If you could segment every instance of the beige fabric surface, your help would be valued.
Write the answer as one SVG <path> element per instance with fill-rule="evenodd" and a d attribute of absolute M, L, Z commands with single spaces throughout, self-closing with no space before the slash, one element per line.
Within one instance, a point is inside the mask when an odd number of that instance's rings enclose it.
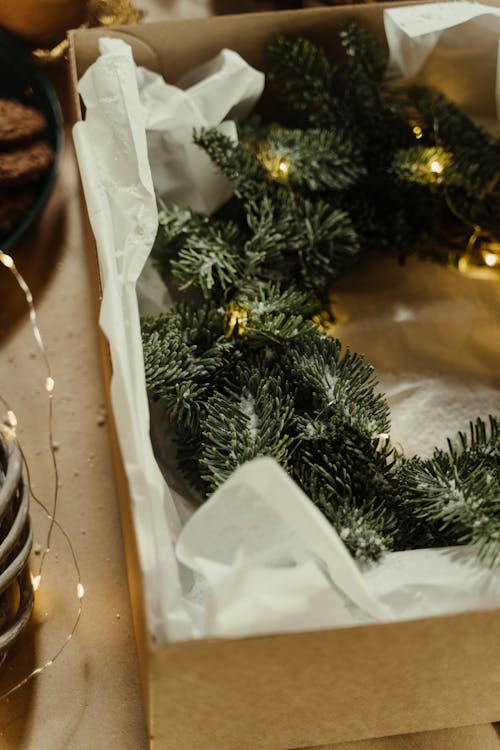
<path fill-rule="evenodd" d="M 75 638 L 54 665 L 0 705 L 0 750 L 49 750 L 89 748 L 113 750 L 140 750 L 147 747 L 118 511 L 106 424 L 98 425 L 104 398 L 96 320 L 87 257 L 82 234 L 76 170 L 69 136 L 60 177 L 40 225 L 15 252 L 16 263 L 33 288 L 39 319 L 56 383 L 54 402 L 54 430 L 60 473 L 60 504 L 58 518 L 72 538 L 81 569 L 85 592 L 83 616 Z M 18 416 L 18 436 L 26 453 L 36 494 L 50 504 L 53 484 L 47 441 L 47 399 L 43 388 L 45 372 L 26 317 L 22 295 L 4 268 L 0 275 L 0 391 Z M 77 606 L 75 576 L 68 551 L 60 534 L 56 532 L 40 585 L 31 626 L 11 652 L 0 672 L 0 693 L 53 656 L 71 629 Z M 46 516 L 33 504 L 35 543 L 44 544 L 47 527 Z"/>

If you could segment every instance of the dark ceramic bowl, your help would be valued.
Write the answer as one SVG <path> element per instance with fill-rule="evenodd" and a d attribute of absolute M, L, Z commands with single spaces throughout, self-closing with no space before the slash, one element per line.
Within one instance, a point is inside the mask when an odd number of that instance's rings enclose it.
<path fill-rule="evenodd" d="M 39 184 L 36 200 L 15 229 L 6 237 L 0 240 L 0 250 L 11 249 L 16 242 L 40 213 L 53 187 L 58 167 L 58 163 L 63 141 L 63 129 L 62 118 L 58 99 L 50 82 L 33 61 L 27 51 L 8 34 L 0 30 L 0 98 L 16 99 L 24 104 L 33 106 L 40 110 L 46 118 L 48 125 L 44 136 L 54 150 L 55 154 L 54 162 Z"/>

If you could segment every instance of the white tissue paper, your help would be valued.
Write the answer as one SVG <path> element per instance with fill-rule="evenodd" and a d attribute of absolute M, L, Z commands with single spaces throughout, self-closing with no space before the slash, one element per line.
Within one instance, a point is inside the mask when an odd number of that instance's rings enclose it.
<path fill-rule="evenodd" d="M 500 8 L 479 3 L 457 1 L 436 3 L 389 9 L 384 12 L 385 29 L 390 51 L 388 70 L 389 75 L 400 74 L 408 78 L 419 74 L 421 83 L 432 83 L 470 114 L 479 117 L 496 116 L 500 120 L 500 81 L 499 66 Z"/>
<path fill-rule="evenodd" d="M 113 368 L 112 403 L 130 489 L 150 630 L 157 643 L 202 636 L 236 636 L 381 622 L 500 606 L 500 574 L 480 565 L 468 548 L 420 550 L 388 554 L 380 564 L 364 571 L 353 561 L 338 534 L 272 458 L 261 458 L 244 465 L 198 509 L 175 472 L 169 435 L 154 443 L 169 488 L 152 452 L 138 313 L 155 313 L 169 307 L 168 290 L 147 260 L 157 228 L 156 194 L 209 215 L 230 196 L 229 186 L 191 141 L 192 128 L 215 126 L 236 139 L 233 117 L 246 117 L 262 93 L 263 75 L 246 64 L 236 53 L 226 50 L 173 86 L 152 72 L 135 67 L 129 46 L 117 39 L 101 39 L 101 55 L 80 80 L 79 90 L 86 107 L 86 119 L 74 127 L 74 138 L 89 214 L 97 244 L 103 289 L 100 323 L 110 343 Z M 476 415 L 499 412 L 500 284 L 472 279 L 412 260 L 409 270 L 387 260 L 380 260 L 365 274 L 353 274 L 337 285 L 335 308 L 346 322 L 338 327 L 339 338 L 373 362 L 391 406 L 394 440 L 410 455 L 441 443 Z M 443 45 L 461 55 L 487 57 L 485 70 L 497 70 L 500 10 L 483 5 L 461 2 L 388 9 L 384 13 L 393 76 L 396 67 L 406 75 L 438 76 L 436 63 Z M 473 66 L 464 85 L 474 101 L 476 85 L 482 85 L 481 116 L 488 115 L 500 99 L 498 82 Z M 151 428 L 156 437 L 165 429 L 153 409 Z M 452 79 L 444 76 L 444 89 L 449 96 Z"/>

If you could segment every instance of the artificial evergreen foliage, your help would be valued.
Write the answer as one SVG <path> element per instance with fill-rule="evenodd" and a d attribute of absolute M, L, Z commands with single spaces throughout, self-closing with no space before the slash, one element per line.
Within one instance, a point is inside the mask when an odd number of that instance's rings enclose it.
<path fill-rule="evenodd" d="M 161 400 L 176 435 L 179 464 L 193 485 L 205 496 L 214 491 L 243 462 L 263 454 L 275 457 L 321 509 L 358 561 L 374 561 L 387 551 L 414 547 L 472 543 L 491 565 L 500 559 L 500 426 L 493 417 L 488 426 L 479 420 L 445 450 L 436 449 L 431 460 L 405 459 L 391 447 L 389 410 L 370 365 L 325 334 L 316 319 L 333 281 L 365 252 L 377 250 L 436 252 L 440 246 L 465 248 L 498 235 L 500 146 L 453 105 L 431 89 L 389 86 L 384 80 L 385 52 L 363 28 L 350 24 L 341 35 L 346 57 L 342 65 L 332 65 L 323 50 L 306 40 L 275 39 L 268 48 L 269 84 L 282 109 L 279 117 L 268 123 L 256 116 L 241 124 L 238 144 L 214 129 L 194 133 L 194 140 L 232 184 L 235 196 L 210 219 L 180 207 L 161 204 L 159 231 L 153 255 L 165 280 L 187 299 L 162 316 L 142 321 L 147 386 L 152 399 Z"/>
<path fill-rule="evenodd" d="M 479 556 L 494 565 L 500 560 L 500 421 L 490 416 L 489 425 L 479 419 L 470 425 L 469 434 L 460 433 L 456 441 L 448 441 L 448 451 L 436 449 L 430 460 L 415 458 L 402 467 L 399 478 L 403 503 L 408 505 L 417 516 L 433 527 L 435 538 L 446 538 L 449 544 L 472 544 L 476 546 Z"/>

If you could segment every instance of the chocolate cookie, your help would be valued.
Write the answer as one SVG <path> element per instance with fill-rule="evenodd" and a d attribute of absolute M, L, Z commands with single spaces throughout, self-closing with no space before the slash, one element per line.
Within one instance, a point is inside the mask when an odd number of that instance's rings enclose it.
<path fill-rule="evenodd" d="M 35 108 L 21 104 L 20 102 L 6 99 L 0 99 L 0 147 L 14 147 L 21 144 L 26 143 L 39 137 L 45 130 L 47 126 L 47 122 L 43 114 Z"/>
<path fill-rule="evenodd" d="M 0 190 L 0 238 L 5 237 L 17 227 L 33 204 L 35 199 L 36 191 L 32 186 L 18 190 Z"/>
<path fill-rule="evenodd" d="M 54 151 L 46 142 L 38 141 L 28 146 L 12 151 L 0 153 L 0 188 L 12 185 L 19 185 L 35 181 L 45 173 L 52 163 L 54 159 Z"/>

